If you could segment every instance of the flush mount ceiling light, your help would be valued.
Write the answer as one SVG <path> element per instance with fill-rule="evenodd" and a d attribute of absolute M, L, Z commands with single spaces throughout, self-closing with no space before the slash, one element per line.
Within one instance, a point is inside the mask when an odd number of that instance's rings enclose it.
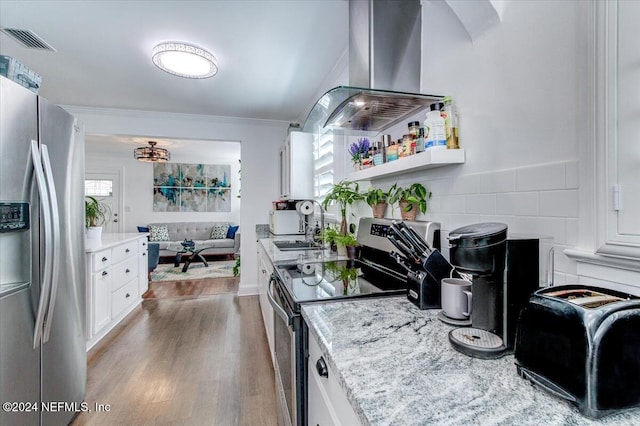
<path fill-rule="evenodd" d="M 141 147 L 134 149 L 134 159 L 145 162 L 166 162 L 170 160 L 170 154 L 168 150 L 163 148 L 158 148 L 154 146 L 158 143 L 154 141 L 148 141 L 149 147 Z"/>
<path fill-rule="evenodd" d="M 217 60 L 211 53 L 199 47 L 190 44 L 177 42 L 168 42 L 159 44 L 152 49 L 152 59 L 154 64 L 159 68 L 164 71 L 177 76 L 188 78 L 200 79 L 212 77 L 218 72 Z"/>

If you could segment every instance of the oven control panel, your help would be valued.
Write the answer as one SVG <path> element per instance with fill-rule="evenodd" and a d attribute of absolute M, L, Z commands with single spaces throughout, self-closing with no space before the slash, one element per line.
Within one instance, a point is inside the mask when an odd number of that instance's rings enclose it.
<path fill-rule="evenodd" d="M 26 230 L 30 228 L 29 211 L 29 203 L 0 202 L 0 233 L 9 232 L 22 230 Z"/>
<path fill-rule="evenodd" d="M 386 238 L 388 235 L 388 233 L 390 226 L 385 224 L 380 224 L 372 223 L 371 226 L 370 231 L 370 235 Z"/>

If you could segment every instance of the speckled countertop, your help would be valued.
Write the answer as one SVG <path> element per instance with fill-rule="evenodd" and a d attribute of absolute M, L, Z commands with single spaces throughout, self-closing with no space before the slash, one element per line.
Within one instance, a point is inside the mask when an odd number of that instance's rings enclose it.
<path fill-rule="evenodd" d="M 316 339 L 326 360 L 335 373 L 354 410 L 364 425 L 520 425 L 640 425 L 640 409 L 629 410 L 596 421 L 583 417 L 574 406 L 553 396 L 518 376 L 512 355 L 495 360 L 481 360 L 468 357 L 455 351 L 448 342 L 448 333 L 453 327 L 444 324 L 436 318 L 438 310 L 421 311 L 403 297 L 382 298 L 303 305 L 303 316 L 310 329 L 310 338 Z"/>

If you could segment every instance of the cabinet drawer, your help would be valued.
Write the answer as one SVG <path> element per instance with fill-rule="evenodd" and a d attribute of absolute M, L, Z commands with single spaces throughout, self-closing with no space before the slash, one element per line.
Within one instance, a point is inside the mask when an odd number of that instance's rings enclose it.
<path fill-rule="evenodd" d="M 112 251 L 113 263 L 119 262 L 129 257 L 136 255 L 138 252 L 138 248 L 139 242 L 136 240 L 130 241 L 113 248 Z"/>
<path fill-rule="evenodd" d="M 126 285 L 114 292 L 111 297 L 111 315 L 112 319 L 117 317 L 119 315 L 128 307 L 137 300 L 137 280 L 133 280 Z"/>
<path fill-rule="evenodd" d="M 126 284 L 131 280 L 138 277 L 138 271 L 139 261 L 137 257 L 132 257 L 111 267 L 113 271 L 112 278 L 112 291 L 114 291 Z"/>
<path fill-rule="evenodd" d="M 112 253 L 111 249 L 105 249 L 92 254 L 92 272 L 96 272 L 106 267 L 111 265 L 112 261 Z"/>
<path fill-rule="evenodd" d="M 147 251 L 148 247 L 148 242 L 147 238 L 142 238 L 138 240 L 139 250 L 140 253 L 145 252 Z"/>

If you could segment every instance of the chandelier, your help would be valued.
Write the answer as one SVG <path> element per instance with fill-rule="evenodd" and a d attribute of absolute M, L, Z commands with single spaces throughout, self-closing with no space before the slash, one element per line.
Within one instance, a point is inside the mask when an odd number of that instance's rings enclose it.
<path fill-rule="evenodd" d="M 158 148 L 154 146 L 158 143 L 154 141 L 148 141 L 149 147 L 141 147 L 134 149 L 134 159 L 145 162 L 166 162 L 170 160 L 170 154 L 168 150 L 163 148 Z"/>

